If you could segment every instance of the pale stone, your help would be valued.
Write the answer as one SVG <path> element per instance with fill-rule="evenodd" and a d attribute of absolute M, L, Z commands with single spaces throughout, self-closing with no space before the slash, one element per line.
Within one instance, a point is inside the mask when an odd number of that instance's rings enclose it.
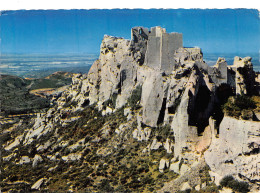
<path fill-rule="evenodd" d="M 101 130 L 102 136 L 103 138 L 107 138 L 110 134 L 111 129 L 109 125 L 105 125 Z"/>
<path fill-rule="evenodd" d="M 82 156 L 82 154 L 74 153 L 72 153 L 66 156 L 62 156 L 61 159 L 65 161 L 75 161 L 79 160 Z"/>
<path fill-rule="evenodd" d="M 170 170 L 178 174 L 180 173 L 179 167 L 180 163 L 180 161 L 173 163 L 171 163 L 170 168 Z"/>
<path fill-rule="evenodd" d="M 191 187 L 188 182 L 186 182 L 182 184 L 180 190 L 183 191 L 188 190 L 186 189 L 191 189 Z"/>
<path fill-rule="evenodd" d="M 229 188 L 223 187 L 222 190 L 219 190 L 220 193 L 233 193 L 233 190 Z"/>
<path fill-rule="evenodd" d="M 163 158 L 160 160 L 159 167 L 159 171 L 162 172 L 163 172 L 164 169 L 169 168 L 169 160 L 167 160 Z"/>
<path fill-rule="evenodd" d="M 27 156 L 22 156 L 19 162 L 19 164 L 26 164 L 31 162 L 30 158 Z"/>
<path fill-rule="evenodd" d="M 128 128 L 129 130 L 129 126 L 128 123 L 124 123 L 120 125 L 115 131 L 115 133 L 117 133 L 119 135 L 123 134 Z"/>
<path fill-rule="evenodd" d="M 144 133 L 145 137 L 144 140 L 148 141 L 150 137 L 151 133 L 151 128 L 147 127 L 145 128 L 144 129 Z"/>
<path fill-rule="evenodd" d="M 39 155 L 35 155 L 33 159 L 32 167 L 38 166 L 37 165 L 38 163 L 43 161 L 42 157 Z"/>
<path fill-rule="evenodd" d="M 181 165 L 180 174 L 182 175 L 189 171 L 190 169 L 190 167 L 188 165 L 184 164 Z"/>
<path fill-rule="evenodd" d="M 50 172 L 54 171 L 58 166 L 53 166 L 55 167 L 51 167 L 46 171 Z"/>
<path fill-rule="evenodd" d="M 11 153 L 10 155 L 3 157 L 2 156 L 3 161 L 9 161 L 17 155 L 16 153 Z"/>
<path fill-rule="evenodd" d="M 143 115 L 142 117 L 145 124 L 150 126 L 154 128 L 157 124 L 158 119 L 161 107 L 162 107 L 163 99 L 164 95 L 163 90 L 163 83 L 162 76 L 160 72 L 155 70 L 154 71 L 150 70 L 148 71 L 147 72 L 145 82 L 143 83 L 142 90 L 142 96 L 141 103 L 143 107 Z"/>
<path fill-rule="evenodd" d="M 113 111 L 113 109 L 109 107 L 106 107 L 106 114 L 111 114 Z"/>
<path fill-rule="evenodd" d="M 130 121 L 133 117 L 133 115 L 132 114 L 128 114 L 127 119 L 127 121 Z"/>
<path fill-rule="evenodd" d="M 212 135 L 212 131 L 210 127 L 211 126 L 207 126 L 204 131 L 202 137 L 200 137 L 200 139 L 197 145 L 196 146 L 196 150 L 199 152 L 203 152 L 208 148 L 211 143 L 212 137 L 213 134 L 214 136 L 214 132 Z"/>
<path fill-rule="evenodd" d="M 80 147 L 83 147 L 85 143 L 85 138 L 84 138 L 82 139 L 81 139 L 74 144 L 67 147 L 69 149 L 73 151 L 74 150 Z"/>
<path fill-rule="evenodd" d="M 158 139 L 154 138 L 150 148 L 152 149 L 150 150 L 155 150 L 159 149 L 162 145 L 162 143 L 157 141 L 157 140 Z"/>
<path fill-rule="evenodd" d="M 213 182 L 217 185 L 220 185 L 220 182 L 222 178 L 223 177 L 218 174 L 214 172 L 210 171 L 209 172 L 209 173 Z"/>
<path fill-rule="evenodd" d="M 6 151 L 10 151 L 11 150 L 19 145 L 24 135 L 23 134 L 18 136 L 17 136 L 14 141 L 15 142 L 13 142 L 4 148 Z"/>
<path fill-rule="evenodd" d="M 200 189 L 200 185 L 196 185 L 198 186 L 195 186 L 195 190 L 199 191 Z"/>
<path fill-rule="evenodd" d="M 50 147 L 51 146 L 51 142 L 49 141 L 47 141 L 47 142 L 42 145 L 41 144 L 38 148 L 37 146 L 37 151 L 43 151 Z"/>
<path fill-rule="evenodd" d="M 260 163 L 260 153 L 252 153 L 257 149 L 258 149 L 260 144 L 259 135 L 259 122 L 240 120 L 233 118 L 225 116 L 222 121 L 219 127 L 219 138 L 217 138 L 211 143 L 210 147 L 204 154 L 206 163 L 208 164 L 212 172 L 216 173 L 211 175 L 216 178 L 215 179 L 217 185 L 220 179 L 227 175 L 233 175 L 237 177 L 238 173 L 252 180 L 260 180 L 260 175 L 255 174 Z"/>
<path fill-rule="evenodd" d="M 133 134 L 133 138 L 136 139 L 138 138 L 138 129 L 134 129 L 133 133 L 131 134 Z"/>
<path fill-rule="evenodd" d="M 165 143 L 164 144 L 164 148 L 166 149 L 167 153 L 172 153 L 172 149 L 171 151 L 172 146 L 170 141 L 169 138 L 167 138 Z"/>
<path fill-rule="evenodd" d="M 129 106 L 128 108 L 124 108 L 124 116 L 128 116 L 131 112 L 131 108 Z"/>
<path fill-rule="evenodd" d="M 42 178 L 40 179 L 32 185 L 31 189 L 41 190 L 40 189 L 40 188 L 43 183 L 45 179 L 46 178 Z"/>

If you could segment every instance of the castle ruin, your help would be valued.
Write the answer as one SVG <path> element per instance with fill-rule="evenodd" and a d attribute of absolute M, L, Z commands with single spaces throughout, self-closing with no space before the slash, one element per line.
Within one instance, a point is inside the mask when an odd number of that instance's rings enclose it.
<path fill-rule="evenodd" d="M 140 51 L 141 59 L 141 64 L 148 66 L 155 69 L 160 69 L 166 73 L 170 73 L 173 69 L 176 63 L 173 56 L 176 50 L 183 47 L 183 43 L 182 34 L 174 32 L 170 33 L 167 33 L 165 28 L 162 28 L 157 26 L 150 29 L 142 27 L 136 27 L 132 28 L 131 32 L 131 36 L 132 44 L 136 51 Z"/>

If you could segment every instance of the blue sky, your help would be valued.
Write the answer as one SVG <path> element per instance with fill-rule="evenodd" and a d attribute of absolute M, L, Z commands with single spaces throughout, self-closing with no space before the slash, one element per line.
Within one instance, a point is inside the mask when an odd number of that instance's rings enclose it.
<path fill-rule="evenodd" d="M 130 29 L 135 26 L 143 26 L 147 27 L 160 26 L 166 28 L 167 32 L 178 32 L 183 33 L 184 47 L 192 47 L 196 46 L 201 47 L 204 53 L 233 53 L 237 54 L 252 53 L 258 53 L 260 46 L 260 29 L 259 14 L 257 10 L 243 9 L 206 10 L 194 9 L 170 9 L 166 10 L 160 9 L 136 9 L 132 10 L 122 9 L 116 10 L 43 10 L 27 11 L 23 10 L 17 11 L 3 11 L 0 17 L 1 53 L 46 53 L 50 54 L 63 53 L 98 53 L 102 39 L 105 34 L 121 37 L 129 39 L 131 34 Z"/>

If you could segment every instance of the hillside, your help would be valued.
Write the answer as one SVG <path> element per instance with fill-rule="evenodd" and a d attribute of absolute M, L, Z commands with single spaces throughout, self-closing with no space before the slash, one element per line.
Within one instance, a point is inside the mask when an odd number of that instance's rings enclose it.
<path fill-rule="evenodd" d="M 0 80 L 0 87 L 1 93 L 0 97 L 1 105 L 1 113 L 7 114 L 15 114 L 31 112 L 41 109 L 49 107 L 50 103 L 50 99 L 43 98 L 30 93 L 32 91 L 38 89 L 49 88 L 47 89 L 53 88 L 54 89 L 70 84 L 73 73 L 61 72 L 57 72 L 50 75 L 45 78 L 39 79 L 26 79 L 15 76 L 9 75 L 1 75 Z"/>
<path fill-rule="evenodd" d="M 259 136 L 259 87 L 250 57 L 234 57 L 234 65 L 228 66 L 224 58 L 219 58 L 214 66 L 210 67 L 203 61 L 203 54 L 200 48 L 183 48 L 182 33 L 168 33 L 161 27 L 148 28 L 134 27 L 131 32 L 132 36 L 130 40 L 105 35 L 101 43 L 99 59 L 94 62 L 88 74 L 74 74 L 70 86 L 54 99 L 53 104 L 46 112 L 40 113 L 34 118 L 25 118 L 16 123 L 3 126 L 1 132 L 2 150 L 0 186 L 3 192 L 13 191 L 72 192 L 219 192 L 226 188 L 239 192 L 258 192 L 260 188 L 259 163 L 260 158 L 259 149 L 260 145 Z M 245 116 L 245 113 L 237 114 L 237 106 L 242 111 L 250 111 L 253 116 Z M 243 101 L 252 101 L 251 105 L 245 106 Z"/>

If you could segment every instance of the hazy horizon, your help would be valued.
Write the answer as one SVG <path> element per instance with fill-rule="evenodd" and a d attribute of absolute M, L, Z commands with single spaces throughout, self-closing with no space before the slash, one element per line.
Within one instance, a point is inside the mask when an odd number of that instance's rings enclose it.
<path fill-rule="evenodd" d="M 53 73 L 57 71 L 62 71 L 78 73 L 87 73 L 90 67 L 99 56 L 99 54 L 40 54 L 33 53 L 35 54 L 13 54 L 7 55 L 3 54 L 1 57 L 0 68 L 0 74 L 5 74 L 14 75 L 22 77 L 43 77 Z M 234 60 L 235 54 L 221 53 L 223 54 L 204 54 L 203 59 L 209 66 L 215 65 L 219 57 L 224 57 L 226 60 L 228 65 L 232 65 Z M 254 67 L 254 70 L 260 72 L 260 63 L 259 58 L 257 53 L 249 56 L 253 58 L 251 59 Z M 246 54 L 244 55 L 240 55 L 240 57 L 245 57 L 249 55 Z"/>
<path fill-rule="evenodd" d="M 166 29 L 167 32 L 176 32 L 183 33 L 183 43 L 184 47 L 200 47 L 204 53 L 233 53 L 239 55 L 246 53 L 259 53 L 260 32 L 259 11 L 254 9 L 179 9 L 120 9 L 102 10 L 30 10 L 8 11 L 1 11 L 0 21 L 1 31 L 1 54 L 43 54 L 95 54 L 99 53 L 100 44 L 105 34 L 122 38 L 131 39 L 131 28 L 135 26 L 142 26 L 147 27 L 160 26 Z"/>

